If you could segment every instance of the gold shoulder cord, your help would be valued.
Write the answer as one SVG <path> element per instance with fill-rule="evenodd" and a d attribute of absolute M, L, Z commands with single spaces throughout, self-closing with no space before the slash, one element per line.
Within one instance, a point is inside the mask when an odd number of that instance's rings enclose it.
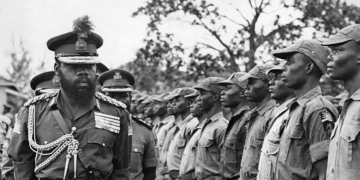
<path fill-rule="evenodd" d="M 64 180 L 66 175 L 68 167 L 69 162 L 72 154 L 74 157 L 74 178 L 76 178 L 76 169 L 77 155 L 79 143 L 76 139 L 74 139 L 73 133 L 77 128 L 73 128 L 70 134 L 66 134 L 62 136 L 56 140 L 50 143 L 45 145 L 41 145 L 37 144 L 35 136 L 35 105 L 33 104 L 29 106 L 28 127 L 28 139 L 31 150 L 36 153 L 35 164 L 36 166 L 34 172 L 37 173 L 46 167 L 50 164 L 67 148 L 67 152 L 65 169 L 64 174 Z M 45 161 L 37 165 L 36 165 L 41 156 L 49 156 Z M 52 151 L 49 153 L 44 153 L 44 151 Z"/>

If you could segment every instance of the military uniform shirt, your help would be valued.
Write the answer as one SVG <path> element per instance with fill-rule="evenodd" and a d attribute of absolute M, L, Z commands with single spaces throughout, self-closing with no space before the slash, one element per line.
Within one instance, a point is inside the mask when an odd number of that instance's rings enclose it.
<path fill-rule="evenodd" d="M 171 141 L 173 140 L 176 130 L 177 126 L 176 122 L 179 122 L 181 118 L 181 116 L 179 116 L 177 120 L 176 120 L 171 124 L 170 124 L 168 132 L 166 135 L 163 145 L 163 147 L 161 148 L 159 160 L 160 160 L 160 165 L 163 166 L 167 166 L 166 163 L 167 159 L 167 155 Z"/>
<path fill-rule="evenodd" d="M 220 173 L 223 178 L 239 178 L 240 165 L 242 157 L 243 149 L 245 143 L 246 135 L 246 130 L 244 126 L 246 119 L 248 115 L 249 107 L 247 106 L 243 106 L 232 116 L 227 127 L 222 146 L 220 162 Z"/>
<path fill-rule="evenodd" d="M 128 179 L 129 173 L 130 148 L 128 134 L 128 121 L 129 115 L 127 111 L 97 98 L 93 102 L 79 111 L 73 116 L 69 108 L 61 97 L 60 92 L 55 96 L 36 102 L 35 107 L 35 120 L 34 124 L 37 144 L 44 145 L 55 141 L 64 134 L 54 117 L 51 110 L 59 110 L 68 126 L 77 128 L 73 134 L 75 139 L 79 141 L 79 147 L 91 165 L 92 171 L 97 179 L 107 179 L 111 178 L 122 179 Z M 19 113 L 18 120 L 15 124 L 12 137 L 9 148 L 8 153 L 14 162 L 15 178 L 23 180 L 42 178 L 49 179 L 63 179 L 66 157 L 66 149 L 52 162 L 46 167 L 35 174 L 34 172 L 35 164 L 38 165 L 50 156 L 41 156 L 35 157 L 36 153 L 31 150 L 29 146 L 28 133 L 28 123 L 29 107 L 24 107 Z M 116 133 L 95 127 L 95 112 L 115 116 L 120 118 L 120 132 Z M 77 180 L 89 179 L 86 172 L 78 156 L 77 163 Z M 66 178 L 71 180 L 74 176 L 74 158 L 71 158 Z"/>
<path fill-rule="evenodd" d="M 277 155 L 279 149 L 280 137 L 280 128 L 284 120 L 288 117 L 289 114 L 288 105 L 295 99 L 293 98 L 286 101 L 279 106 L 275 109 L 272 117 L 270 122 L 268 122 L 269 126 L 267 127 L 268 131 L 268 132 L 265 137 L 264 140 L 262 147 L 261 152 L 259 163 L 259 172 L 257 176 L 257 180 L 274 180 L 275 168 L 276 161 Z"/>
<path fill-rule="evenodd" d="M 332 124 L 335 117 L 337 117 L 337 109 L 328 100 L 321 95 L 322 93 L 320 87 L 316 87 L 295 101 L 291 103 L 289 108 L 290 110 L 288 119 L 284 121 L 285 123 L 285 128 L 281 136 L 277 162 L 276 167 L 276 180 L 287 180 L 291 179 L 293 180 L 308 179 L 310 180 L 319 178 L 318 172 L 314 168 L 314 164 L 318 161 L 323 160 L 328 157 L 329 142 L 331 129 L 327 125 Z"/>
<path fill-rule="evenodd" d="M 191 134 L 192 134 L 191 138 L 190 139 L 186 145 L 184 151 L 181 161 L 180 168 L 179 172 L 180 176 L 185 174 L 189 174 L 191 175 L 190 179 L 196 179 L 195 174 L 196 153 L 196 150 L 200 135 L 201 130 L 203 127 L 206 121 L 206 119 L 203 120 L 203 121 L 198 124 Z M 185 177 L 181 177 L 182 180 Z"/>
<path fill-rule="evenodd" d="M 332 133 L 331 138 L 329 153 L 327 172 L 327 180 L 345 180 L 360 179 L 360 139 L 359 135 L 360 129 L 360 89 L 358 89 L 353 95 L 345 100 L 342 112 L 338 120 L 335 124 L 335 127 Z"/>
<path fill-rule="evenodd" d="M 177 129 L 174 135 L 174 137 L 170 144 L 169 149 L 167 156 L 167 163 L 168 169 L 169 171 L 174 170 L 179 171 L 181 160 L 185 146 L 190 138 L 191 133 L 199 123 L 198 119 L 190 114 L 182 121 L 178 124 Z"/>
<path fill-rule="evenodd" d="M 157 162 L 158 160 L 156 155 L 155 142 L 154 134 L 152 132 L 149 127 L 145 127 L 148 125 L 145 125 L 135 118 L 133 118 L 133 125 L 132 148 L 130 166 L 130 179 L 135 180 L 142 180 L 146 178 L 146 174 L 143 173 L 143 170 L 147 168 L 152 168 L 157 166 Z"/>
<path fill-rule="evenodd" d="M 258 167 L 259 159 L 261 151 L 262 144 L 265 136 L 265 127 L 267 122 L 271 116 L 276 103 L 274 100 L 270 100 L 260 107 L 253 109 L 250 113 L 250 117 L 246 125 L 247 133 L 242 160 L 241 164 L 240 175 L 240 180 L 247 179 L 256 179 L 258 171 Z"/>
<path fill-rule="evenodd" d="M 173 115 L 169 115 L 171 116 L 168 116 L 163 120 L 156 126 L 155 125 L 154 129 L 158 128 L 158 132 L 156 134 L 156 146 L 158 153 L 161 152 L 161 149 L 165 140 L 165 138 L 170 128 L 173 124 L 175 120 L 175 117 Z M 158 155 L 159 157 L 159 154 Z"/>
<path fill-rule="evenodd" d="M 204 127 L 201 130 L 200 137 L 197 148 L 196 155 L 196 164 L 195 173 L 198 180 L 209 178 L 220 178 L 220 159 L 221 147 L 220 147 L 224 137 L 227 125 L 227 121 L 224 117 L 221 111 L 210 118 L 206 120 Z"/>

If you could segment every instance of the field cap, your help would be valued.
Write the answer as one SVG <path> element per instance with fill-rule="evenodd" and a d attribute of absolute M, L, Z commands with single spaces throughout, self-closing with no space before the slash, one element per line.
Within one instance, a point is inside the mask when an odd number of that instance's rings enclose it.
<path fill-rule="evenodd" d="M 267 74 L 266 76 L 266 71 L 274 67 L 274 65 L 270 64 L 266 64 L 262 65 L 257 65 L 254 67 L 247 73 L 238 80 L 242 82 L 251 78 L 255 79 L 259 79 L 264 81 L 268 81 Z"/>
<path fill-rule="evenodd" d="M 56 91 L 60 89 L 60 82 L 58 77 L 56 76 L 54 71 L 46 71 L 48 72 L 41 73 L 37 75 L 31 79 L 30 84 L 31 88 L 34 90 L 36 95 L 38 95 L 50 92 Z"/>
<path fill-rule="evenodd" d="M 193 88 L 187 87 L 182 87 L 184 88 L 180 88 L 176 89 L 171 93 L 167 96 L 167 100 L 168 99 L 170 100 L 180 96 L 183 96 L 184 97 L 197 91 Z"/>
<path fill-rule="evenodd" d="M 165 100 L 165 97 L 169 95 L 169 94 L 170 93 L 167 92 L 163 93 L 159 95 L 154 96 L 153 99 L 154 101 L 163 102 L 167 102 L 167 100 Z"/>
<path fill-rule="evenodd" d="M 291 54 L 296 53 L 300 53 L 307 56 L 313 60 L 320 70 L 321 70 L 322 74 L 325 74 L 327 68 L 328 58 L 329 53 L 327 49 L 321 45 L 319 41 L 313 40 L 301 40 L 290 46 L 285 48 L 276 50 L 271 53 L 274 56 L 281 59 L 285 59 Z"/>
<path fill-rule="evenodd" d="M 213 92 L 217 94 L 220 94 L 223 88 L 218 84 L 220 82 L 225 80 L 224 78 L 216 77 L 209 77 L 205 79 L 201 82 L 201 83 L 195 86 L 194 88 L 198 90 L 203 90 Z"/>
<path fill-rule="evenodd" d="M 199 96 L 199 92 L 197 91 L 194 92 L 188 95 L 184 96 L 186 98 L 194 98 L 198 96 Z"/>
<path fill-rule="evenodd" d="M 152 102 L 153 102 L 152 96 L 147 96 L 147 98 L 142 101 L 141 104 L 145 104 L 146 105 L 151 103 Z"/>
<path fill-rule="evenodd" d="M 279 71 L 283 72 L 285 70 L 284 67 L 285 63 L 286 65 L 286 60 L 285 62 L 281 62 L 281 63 L 266 71 L 266 75 L 267 75 L 272 72 Z"/>
<path fill-rule="evenodd" d="M 352 40 L 353 41 L 357 42 L 355 43 L 360 43 L 360 24 L 353 24 L 355 25 L 350 25 L 344 28 L 339 31 L 334 35 L 329 38 L 323 42 L 322 41 L 322 45 L 327 46 L 344 43 Z"/>
<path fill-rule="evenodd" d="M 100 75 L 98 79 L 99 84 L 103 87 L 100 89 L 104 92 L 132 92 L 133 88 L 133 86 L 135 83 L 135 78 L 130 72 L 120 69 L 115 69 L 104 72 Z"/>
<path fill-rule="evenodd" d="M 52 38 L 47 41 L 47 46 L 49 50 L 54 51 L 56 59 L 62 63 L 73 64 L 95 64 L 100 63 L 100 59 L 98 58 L 97 49 L 101 47 L 103 43 L 103 40 L 100 35 L 96 34 L 97 33 L 92 32 L 94 26 L 87 15 L 74 20 L 73 25 L 73 31 L 57 36 Z"/>
<path fill-rule="evenodd" d="M 218 83 L 219 85 L 224 86 L 222 85 L 234 84 L 242 88 L 243 89 L 247 88 L 246 87 L 247 81 L 247 79 L 242 79 L 240 78 L 244 76 L 245 75 L 247 74 L 244 72 L 236 72 L 231 75 L 225 80 Z"/>

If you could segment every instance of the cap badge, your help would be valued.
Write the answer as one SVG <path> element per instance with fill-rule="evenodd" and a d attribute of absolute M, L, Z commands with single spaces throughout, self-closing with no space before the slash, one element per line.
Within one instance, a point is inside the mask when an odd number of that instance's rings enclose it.
<path fill-rule="evenodd" d="M 119 73 L 121 72 L 116 72 L 113 77 L 114 81 L 120 81 L 122 78 L 121 74 Z"/>
<path fill-rule="evenodd" d="M 89 18 L 89 16 L 85 15 L 85 16 L 78 18 L 73 22 L 73 32 L 77 34 L 77 41 L 75 44 L 75 49 L 78 50 L 86 50 L 87 46 L 86 39 L 88 38 L 88 34 L 91 34 L 91 32 L 93 29 L 93 25 Z"/>
<path fill-rule="evenodd" d="M 85 40 L 87 39 L 88 35 L 85 33 L 80 33 L 77 35 L 78 39 L 75 44 L 75 49 L 78 50 L 86 50 L 87 48 L 87 44 Z"/>

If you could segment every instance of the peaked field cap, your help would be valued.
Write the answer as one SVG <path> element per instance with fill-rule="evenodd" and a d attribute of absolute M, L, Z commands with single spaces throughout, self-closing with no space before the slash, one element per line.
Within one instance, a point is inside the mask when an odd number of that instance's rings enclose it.
<path fill-rule="evenodd" d="M 223 85 L 232 84 L 236 85 L 244 89 L 246 88 L 247 80 L 248 79 L 242 79 L 240 78 L 244 76 L 245 75 L 247 74 L 244 72 L 236 72 L 231 75 L 225 80 L 218 83 L 219 85 Z"/>
<path fill-rule="evenodd" d="M 141 102 L 143 104 L 148 104 L 152 102 L 153 102 L 152 96 L 146 96 L 148 97 Z"/>
<path fill-rule="evenodd" d="M 218 94 L 221 93 L 222 89 L 223 89 L 218 83 L 225 80 L 224 78 L 218 77 L 209 77 L 205 79 L 200 83 L 194 87 L 195 89 L 199 90 L 203 90 L 213 92 Z"/>
<path fill-rule="evenodd" d="M 132 101 L 136 101 L 144 95 L 140 93 L 137 93 L 132 96 Z M 133 90 L 132 93 L 134 92 Z"/>
<path fill-rule="evenodd" d="M 267 75 L 271 72 L 278 71 L 282 71 L 280 72 L 284 71 L 284 65 L 286 64 L 286 60 L 285 62 L 283 62 L 266 71 L 266 75 Z"/>
<path fill-rule="evenodd" d="M 163 102 L 167 102 L 167 100 L 165 100 L 165 97 L 169 95 L 169 94 L 170 93 L 167 92 L 163 93 L 159 95 L 154 96 L 153 99 L 154 101 Z"/>
<path fill-rule="evenodd" d="M 39 74 L 32 78 L 30 82 L 30 86 L 34 91 L 42 89 L 58 89 L 60 88 L 60 84 L 59 79 L 56 79 L 54 71 L 48 71 Z"/>
<path fill-rule="evenodd" d="M 300 53 L 307 56 L 312 59 L 319 68 L 321 70 L 322 74 L 325 74 L 327 67 L 329 51 L 324 47 L 323 47 L 319 41 L 313 40 L 301 40 L 290 46 L 285 48 L 276 50 L 271 53 L 274 56 L 281 59 L 285 59 L 291 54 L 296 53 Z"/>
<path fill-rule="evenodd" d="M 142 101 L 143 101 L 149 97 L 150 96 L 144 94 L 139 98 L 137 100 L 138 103 L 142 103 Z"/>
<path fill-rule="evenodd" d="M 167 100 L 168 99 L 170 100 L 180 96 L 183 96 L 184 97 L 197 91 L 193 88 L 187 87 L 182 87 L 184 88 L 179 88 L 173 91 L 167 96 Z"/>
<path fill-rule="evenodd" d="M 248 78 L 260 79 L 264 81 L 267 81 L 268 79 L 266 73 L 266 71 L 274 67 L 274 65 L 270 64 L 265 64 L 263 65 L 257 65 L 254 67 L 247 73 L 244 76 L 240 77 L 239 81 L 244 81 L 250 79 Z"/>
<path fill-rule="evenodd" d="M 47 46 L 49 50 L 54 51 L 56 59 L 62 63 L 75 64 L 95 64 L 100 63 L 100 59 L 98 58 L 97 49 L 103 45 L 103 40 L 101 36 L 93 32 L 92 31 L 94 26 L 87 15 L 79 18 L 73 21 L 73 31 L 69 32 L 56 36 L 52 38 L 47 41 Z"/>
<path fill-rule="evenodd" d="M 352 40 L 353 41 L 357 42 L 355 43 L 360 43 L 360 24 L 353 24 L 355 25 L 350 25 L 344 28 L 339 31 L 334 35 L 329 38 L 323 42 L 322 41 L 322 45 L 327 46 L 344 43 Z"/>
<path fill-rule="evenodd" d="M 194 98 L 200 95 L 198 91 L 196 89 L 196 91 L 188 95 L 184 96 L 186 98 Z"/>

